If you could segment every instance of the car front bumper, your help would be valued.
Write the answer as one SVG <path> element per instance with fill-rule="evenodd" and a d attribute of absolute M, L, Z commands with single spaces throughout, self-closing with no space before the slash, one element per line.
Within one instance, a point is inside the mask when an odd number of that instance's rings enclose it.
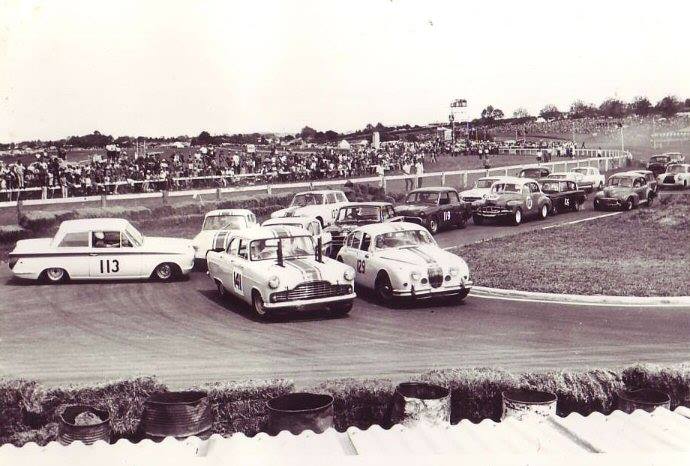
<path fill-rule="evenodd" d="M 596 198 L 594 201 L 597 205 L 603 208 L 622 208 L 624 204 L 624 200 L 616 198 Z"/>
<path fill-rule="evenodd" d="M 492 207 L 483 206 L 474 211 L 474 213 L 482 217 L 492 218 L 508 216 L 513 214 L 513 210 L 509 208 L 501 207 Z"/>
<path fill-rule="evenodd" d="M 670 182 L 666 182 L 665 180 L 658 181 L 658 186 L 666 188 L 671 188 L 682 187 L 683 185 L 683 180 L 675 180 L 674 178 L 674 180 Z"/>
<path fill-rule="evenodd" d="M 271 310 L 279 310 L 302 311 L 325 309 L 352 302 L 356 297 L 356 295 L 353 291 L 351 294 L 335 296 L 325 298 L 321 298 L 301 300 L 286 301 L 277 303 L 272 303 L 268 301 L 264 300 L 264 308 Z"/>
<path fill-rule="evenodd" d="M 468 280 L 462 284 L 442 286 L 435 288 L 428 285 L 422 288 L 411 287 L 410 289 L 401 289 L 393 290 L 393 295 L 397 297 L 408 297 L 414 299 L 424 299 L 438 297 L 457 295 L 465 290 L 470 291 L 473 284 L 473 281 Z"/>

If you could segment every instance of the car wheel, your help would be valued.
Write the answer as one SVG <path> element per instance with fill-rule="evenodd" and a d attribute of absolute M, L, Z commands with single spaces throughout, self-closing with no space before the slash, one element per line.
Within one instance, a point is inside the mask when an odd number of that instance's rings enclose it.
<path fill-rule="evenodd" d="M 463 289 L 461 292 L 456 295 L 455 296 L 455 300 L 458 301 L 463 301 L 468 295 L 470 291 L 469 289 Z"/>
<path fill-rule="evenodd" d="M 225 298 L 227 295 L 227 291 L 220 280 L 215 280 L 216 285 L 218 293 L 221 298 Z"/>
<path fill-rule="evenodd" d="M 654 199 L 654 196 L 650 193 L 647 198 L 646 208 L 647 207 L 651 207 L 653 203 Z"/>
<path fill-rule="evenodd" d="M 456 226 L 457 229 L 464 229 L 466 226 L 467 219 L 464 214 L 465 213 L 461 213 L 460 216 L 460 218 L 455 226 Z"/>
<path fill-rule="evenodd" d="M 174 272 L 173 265 L 169 263 L 162 263 L 156 267 L 153 274 L 155 278 L 159 281 L 169 281 L 174 277 Z"/>
<path fill-rule="evenodd" d="M 593 203 L 593 206 L 594 210 L 601 210 L 601 207 L 599 202 L 596 198 Z"/>
<path fill-rule="evenodd" d="M 549 211 L 548 205 L 547 204 L 543 204 L 540 210 L 539 219 L 540 220 L 544 220 L 547 218 Z"/>
<path fill-rule="evenodd" d="M 604 183 L 602 182 L 600 182 L 597 189 L 599 191 L 603 190 L 604 186 Z"/>
<path fill-rule="evenodd" d="M 64 269 L 58 268 L 50 268 L 44 271 L 44 277 L 48 283 L 55 284 L 63 282 L 66 278 L 66 273 Z"/>
<path fill-rule="evenodd" d="M 624 205 L 624 210 L 628 211 L 633 210 L 634 206 L 634 202 L 632 198 L 629 198 Z"/>
<path fill-rule="evenodd" d="M 431 234 L 436 234 L 438 231 L 439 225 L 438 227 L 438 222 L 434 219 L 433 218 L 429 220 L 429 230 Z"/>
<path fill-rule="evenodd" d="M 472 218 L 475 225 L 482 225 L 484 220 L 482 216 L 475 214 L 474 214 Z"/>
<path fill-rule="evenodd" d="M 584 204 L 576 201 L 572 203 L 572 210 L 575 212 L 581 211 L 583 208 Z"/>
<path fill-rule="evenodd" d="M 258 318 L 263 320 L 268 318 L 270 312 L 265 308 L 263 299 L 258 291 L 254 291 L 252 294 L 252 309 L 254 313 Z"/>
<path fill-rule="evenodd" d="M 380 274 L 375 283 L 375 289 L 376 295 L 381 301 L 383 303 L 387 305 L 393 301 L 393 291 L 391 283 L 388 276 L 385 272 Z"/>
<path fill-rule="evenodd" d="M 333 307 L 331 311 L 332 314 L 336 316 L 340 316 L 341 317 L 347 315 L 351 310 L 353 306 L 353 301 L 347 301 L 349 302 L 339 304 Z"/>
<path fill-rule="evenodd" d="M 521 224 L 522 222 L 522 212 L 520 208 L 518 208 L 514 211 L 512 221 L 513 225 L 517 226 Z"/>

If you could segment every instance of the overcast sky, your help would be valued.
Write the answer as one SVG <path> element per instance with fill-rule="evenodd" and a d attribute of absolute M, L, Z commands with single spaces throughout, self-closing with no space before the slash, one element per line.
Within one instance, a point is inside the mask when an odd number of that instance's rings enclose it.
<path fill-rule="evenodd" d="M 534 113 L 549 102 L 565 109 L 576 97 L 595 104 L 612 95 L 626 100 L 642 94 L 655 101 L 667 93 L 690 97 L 690 62 L 688 58 L 688 8 L 681 2 L 546 1 L 462 2 L 375 0 L 331 2 L 327 1 L 72 1 L 0 0 L 0 142 L 61 137 L 98 131 L 114 135 L 195 135 L 205 129 L 213 133 L 268 131 L 297 131 L 306 124 L 319 129 L 352 130 L 369 123 L 400 124 L 447 120 L 449 101 L 466 97 L 471 117 L 491 103 L 509 115 L 520 105 Z"/>

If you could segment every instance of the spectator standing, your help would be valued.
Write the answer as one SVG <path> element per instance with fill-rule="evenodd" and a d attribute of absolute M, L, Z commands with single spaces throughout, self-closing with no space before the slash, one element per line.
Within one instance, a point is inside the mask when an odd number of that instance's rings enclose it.
<path fill-rule="evenodd" d="M 421 158 L 419 158 L 416 163 L 415 165 L 417 181 L 417 187 L 421 188 L 423 184 L 423 179 L 422 175 L 424 174 L 424 169 L 423 162 Z"/>

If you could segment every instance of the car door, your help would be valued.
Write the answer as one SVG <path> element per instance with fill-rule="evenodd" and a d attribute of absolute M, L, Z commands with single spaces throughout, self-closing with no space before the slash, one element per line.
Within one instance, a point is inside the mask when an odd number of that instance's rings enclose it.
<path fill-rule="evenodd" d="M 91 232 L 87 231 L 79 231 L 77 232 L 70 232 L 66 233 L 57 246 L 56 252 L 62 255 L 58 262 L 51 264 L 47 263 L 43 265 L 59 266 L 67 270 L 69 276 L 75 279 L 90 277 L 90 264 L 91 258 L 88 254 L 91 252 L 90 241 Z"/>
<path fill-rule="evenodd" d="M 219 255 L 219 259 L 215 261 L 213 266 L 216 268 L 214 278 L 220 280 L 227 291 L 233 294 L 233 268 L 237 255 L 237 251 L 239 243 L 239 238 L 231 238 L 224 253 Z"/>
<path fill-rule="evenodd" d="M 100 278 L 104 279 L 113 278 L 132 278 L 137 277 L 141 274 L 142 260 L 142 256 L 136 253 L 133 246 L 122 247 L 121 231 L 93 231 L 91 241 L 91 251 L 89 254 L 89 274 L 90 278 Z"/>
<path fill-rule="evenodd" d="M 450 199 L 451 223 L 454 225 L 458 225 L 462 223 L 463 219 L 462 217 L 465 215 L 465 208 L 461 201 L 457 192 L 453 191 L 449 191 L 448 195 Z"/>
<path fill-rule="evenodd" d="M 450 198 L 447 191 L 439 192 L 438 201 L 439 210 L 437 215 L 439 227 L 446 227 L 453 223 L 452 212 L 450 202 Z"/>
<path fill-rule="evenodd" d="M 529 195 L 532 202 L 531 203 L 530 214 L 533 215 L 538 213 L 540 209 L 540 199 L 542 195 L 540 188 L 536 182 L 531 182 L 527 184 L 527 185 L 530 192 Z"/>
<path fill-rule="evenodd" d="M 232 279 L 229 290 L 236 296 L 243 300 L 248 302 L 247 295 L 247 288 L 246 284 L 249 277 L 249 240 L 241 238 L 238 238 L 237 245 L 237 254 L 231 257 Z"/>
<path fill-rule="evenodd" d="M 357 257 L 355 270 L 360 279 L 361 283 L 368 287 L 373 287 L 375 276 L 377 272 L 375 266 L 373 268 L 370 260 L 372 255 L 370 251 L 372 240 L 371 234 L 363 233 L 361 237 L 361 241 L 358 248 L 356 249 L 355 253 Z"/>

